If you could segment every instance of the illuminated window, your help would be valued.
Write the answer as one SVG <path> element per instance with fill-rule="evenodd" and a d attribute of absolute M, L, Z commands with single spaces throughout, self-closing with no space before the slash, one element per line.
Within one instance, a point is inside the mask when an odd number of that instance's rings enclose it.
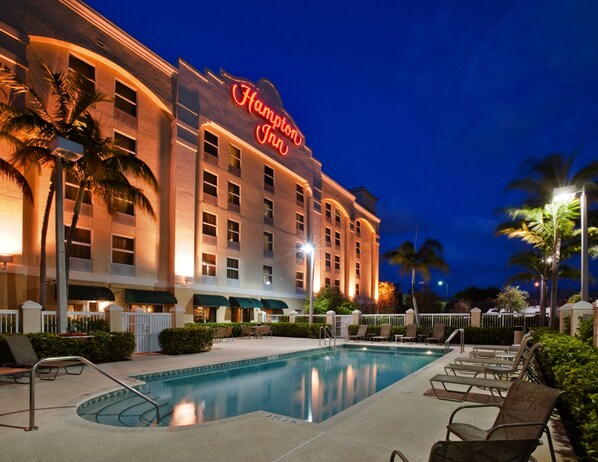
<path fill-rule="evenodd" d="M 202 215 L 202 232 L 203 234 L 216 237 L 217 235 L 217 219 L 216 215 L 204 211 Z"/>
<path fill-rule="evenodd" d="M 296 245 L 296 259 L 301 261 L 303 260 L 305 256 L 305 252 L 303 250 L 303 244 L 299 242 L 297 242 Z"/>
<path fill-rule="evenodd" d="M 269 199 L 265 198 L 264 199 L 264 216 L 266 219 L 273 220 L 273 201 Z"/>
<path fill-rule="evenodd" d="M 216 255 L 206 253 L 202 253 L 202 275 L 207 276 L 216 276 Z"/>
<path fill-rule="evenodd" d="M 227 258 L 227 278 L 230 279 L 239 279 L 239 260 L 237 259 L 231 258 Z"/>
<path fill-rule="evenodd" d="M 356 241 L 356 256 L 359 257 L 360 257 L 361 251 L 361 245 L 359 241 Z"/>
<path fill-rule="evenodd" d="M 265 188 L 269 190 L 273 190 L 274 188 L 274 169 L 266 165 L 264 167 L 264 184 Z"/>
<path fill-rule="evenodd" d="M 122 151 L 132 155 L 136 155 L 136 140 L 130 137 L 119 132 L 114 131 L 114 145 Z"/>
<path fill-rule="evenodd" d="M 341 233 L 337 231 L 335 233 L 335 247 L 338 249 L 340 249 L 341 243 Z"/>
<path fill-rule="evenodd" d="M 217 197 L 218 183 L 217 176 L 207 171 L 204 171 L 203 191 L 204 193 L 212 196 Z"/>
<path fill-rule="evenodd" d="M 325 242 L 326 246 L 331 246 L 331 228 L 327 227 L 325 229 Z"/>
<path fill-rule="evenodd" d="M 327 222 L 331 222 L 332 212 L 331 204 L 330 203 L 326 203 L 325 206 L 325 217 Z"/>
<path fill-rule="evenodd" d="M 325 253 L 325 265 L 326 271 L 330 271 L 331 269 L 331 254 L 329 253 Z"/>
<path fill-rule="evenodd" d="M 84 80 L 84 82 L 88 82 L 89 86 L 87 87 L 87 91 L 93 91 L 95 88 L 95 67 L 92 65 L 72 55 L 69 55 L 69 71 L 78 73 Z"/>
<path fill-rule="evenodd" d="M 137 115 L 137 92 L 131 88 L 116 80 L 115 85 L 115 95 L 114 104 L 116 108 L 134 117 L 138 116 Z"/>
<path fill-rule="evenodd" d="M 135 208 L 133 202 L 124 198 L 114 197 L 112 200 L 112 208 L 113 212 L 118 213 L 134 216 L 135 214 Z"/>
<path fill-rule="evenodd" d="M 240 225 L 239 223 L 232 220 L 228 220 L 227 225 L 227 238 L 228 242 L 240 243 Z"/>
<path fill-rule="evenodd" d="M 300 290 L 304 289 L 304 274 L 305 273 L 297 271 L 299 272 L 296 272 L 296 289 L 300 289 Z"/>
<path fill-rule="evenodd" d="M 263 266 L 263 283 L 266 285 L 271 285 L 273 281 L 273 277 L 272 266 L 264 265 Z"/>
<path fill-rule="evenodd" d="M 298 184 L 296 186 L 296 200 L 297 204 L 302 206 L 304 203 L 304 187 Z"/>
<path fill-rule="evenodd" d="M 240 206 L 240 186 L 230 182 L 228 184 L 228 201 L 229 203 L 238 207 Z"/>
<path fill-rule="evenodd" d="M 360 285 L 361 284 L 357 283 L 355 285 L 355 296 L 359 296 L 360 294 Z"/>
<path fill-rule="evenodd" d="M 264 252 L 273 252 L 273 234 L 268 232 L 264 232 Z"/>
<path fill-rule="evenodd" d="M 361 237 L 361 223 L 360 221 L 356 221 L 355 225 L 356 227 L 356 235 L 359 237 Z"/>
<path fill-rule="evenodd" d="M 358 262 L 356 262 L 356 266 L 355 270 L 357 278 L 358 276 L 359 278 L 361 274 L 360 269 L 360 263 Z"/>
<path fill-rule="evenodd" d="M 91 230 L 88 229 L 76 228 L 74 234 L 71 245 L 69 255 L 70 258 L 76 258 L 80 259 L 91 260 Z M 65 226 L 65 240 L 68 235 L 70 227 Z"/>
<path fill-rule="evenodd" d="M 303 235 L 304 231 L 304 215 L 299 213 L 296 213 L 296 228 L 297 232 L 301 235 Z"/>
<path fill-rule="evenodd" d="M 208 154 L 217 158 L 218 156 L 218 137 L 210 132 L 206 130 L 204 133 L 204 143 L 203 145 L 204 153 Z"/>
<path fill-rule="evenodd" d="M 65 176 L 65 183 L 64 198 L 75 201 L 77 197 L 79 190 L 79 183 L 76 177 L 72 171 L 66 169 Z M 87 204 L 91 204 L 91 191 L 89 188 L 85 188 L 83 194 L 82 203 Z"/>
<path fill-rule="evenodd" d="M 330 288 L 331 284 L 331 279 L 327 277 L 326 279 L 325 277 L 325 286 L 326 288 Z"/>
<path fill-rule="evenodd" d="M 339 209 L 335 208 L 335 223 L 338 227 L 341 223 L 341 214 Z"/>
<path fill-rule="evenodd" d="M 229 154 L 228 159 L 228 163 L 229 167 L 231 167 L 240 171 L 241 167 L 241 153 L 240 149 L 239 149 L 234 146 L 229 144 L 228 151 Z"/>
<path fill-rule="evenodd" d="M 127 265 L 134 265 L 134 239 L 116 235 L 112 235 L 112 263 L 122 264 Z"/>
<path fill-rule="evenodd" d="M 341 264 L 340 263 L 340 257 L 339 255 L 335 255 L 334 260 L 334 268 L 336 272 L 340 271 Z"/>

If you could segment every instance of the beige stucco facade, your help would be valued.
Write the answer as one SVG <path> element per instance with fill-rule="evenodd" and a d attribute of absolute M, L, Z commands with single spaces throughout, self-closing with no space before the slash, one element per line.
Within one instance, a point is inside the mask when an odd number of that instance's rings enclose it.
<path fill-rule="evenodd" d="M 172 66 L 85 5 L 76 1 L 9 0 L 0 15 L 0 60 L 39 86 L 39 59 L 43 58 L 54 72 L 81 66 L 91 74 L 96 88 L 112 99 L 96 105 L 94 116 L 101 121 L 103 136 L 119 138 L 130 152 L 148 164 L 159 182 L 159 192 L 133 179 L 132 184 L 143 189 L 155 211 L 156 219 L 132 209 L 111 215 L 95 200 L 83 207 L 76 230 L 82 229 L 79 258 L 70 258 L 70 285 L 108 287 L 119 305 L 149 309 L 160 304 L 144 301 L 139 291 L 170 292 L 190 316 L 207 295 L 244 300 L 273 300 L 275 305 L 301 311 L 309 288 L 309 259 L 297 249 L 306 242 L 314 244 L 314 291 L 326 285 L 337 285 L 346 296 L 371 304 L 377 297 L 379 250 L 379 220 L 375 214 L 375 199 L 364 187 L 349 191 L 322 172 L 322 166 L 306 144 L 306 136 L 284 109 L 281 96 L 270 81 L 249 82 L 225 73 L 200 72 L 183 60 Z M 34 192 L 34 205 L 25 202 L 17 186 L 0 178 L 0 254 L 13 254 L 13 261 L 0 271 L 0 308 L 12 308 L 38 296 L 40 250 L 39 237 L 51 172 L 46 168 L 24 172 Z M 225 306 L 202 306 L 201 314 L 212 320 L 239 320 L 249 312 Z M 48 236 L 48 279 L 55 279 L 55 242 L 51 218 Z M 69 300 L 73 309 L 102 309 L 103 304 L 93 300 Z M 66 194 L 64 216 L 66 226 L 70 223 L 74 203 Z M 11 160 L 11 146 L 1 145 L 0 154 L 4 160 Z M 47 305 L 51 310 L 53 301 L 51 284 Z"/>

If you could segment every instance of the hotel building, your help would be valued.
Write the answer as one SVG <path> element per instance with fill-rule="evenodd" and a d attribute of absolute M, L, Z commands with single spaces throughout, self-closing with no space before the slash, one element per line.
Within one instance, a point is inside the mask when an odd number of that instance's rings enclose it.
<path fill-rule="evenodd" d="M 70 255 L 69 309 L 89 311 L 100 310 L 108 303 L 117 303 L 127 310 L 166 311 L 176 304 L 185 308 L 187 314 L 211 321 L 253 321 L 258 309 L 273 313 L 292 310 L 302 311 L 310 286 L 310 258 L 300 250 L 305 242 L 314 244 L 314 292 L 325 286 L 338 286 L 344 295 L 368 305 L 377 299 L 379 252 L 379 220 L 375 214 L 376 198 L 364 187 L 348 190 L 322 172 L 322 166 L 306 144 L 306 136 L 285 110 L 276 87 L 266 78 L 254 83 L 223 72 L 199 71 L 183 60 L 172 66 L 83 3 L 75 0 L 5 0 L 0 15 L 0 61 L 42 89 L 39 61 L 44 60 L 54 72 L 76 70 L 112 101 L 96 104 L 93 116 L 100 121 L 104 137 L 113 137 L 118 146 L 147 163 L 160 184 L 156 192 L 133 179 L 131 183 L 144 189 L 156 213 L 155 220 L 135 210 L 131 203 L 116 204 L 112 215 L 90 195 L 86 195 Z M 45 167 L 24 172 L 34 194 L 33 205 L 24 200 L 18 186 L 0 177 L 0 254 L 12 256 L 5 270 L 0 269 L 0 308 L 15 308 L 26 300 L 39 299 L 40 233 L 51 170 Z M 55 228 L 51 217 L 47 241 L 48 294 L 47 309 L 55 309 Z M 77 188 L 65 174 L 64 222 L 70 224 Z M 1 159 L 11 160 L 12 148 L 6 144 L 0 145 Z M 12 102 L 7 92 L 0 96 L 2 102 Z"/>

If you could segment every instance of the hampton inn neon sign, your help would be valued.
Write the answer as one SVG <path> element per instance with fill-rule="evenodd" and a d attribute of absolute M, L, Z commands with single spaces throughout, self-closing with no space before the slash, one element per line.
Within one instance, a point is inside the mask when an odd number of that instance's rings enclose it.
<path fill-rule="evenodd" d="M 279 114 L 261 100 L 258 95 L 258 91 L 249 85 L 234 83 L 231 88 L 231 93 L 233 101 L 240 107 L 245 107 L 248 113 L 258 115 L 266 122 L 258 124 L 255 130 L 255 134 L 259 143 L 263 145 L 268 145 L 275 149 L 284 157 L 288 152 L 288 140 L 297 146 L 303 145 L 303 136 L 294 126 L 290 124 L 286 117 Z"/>

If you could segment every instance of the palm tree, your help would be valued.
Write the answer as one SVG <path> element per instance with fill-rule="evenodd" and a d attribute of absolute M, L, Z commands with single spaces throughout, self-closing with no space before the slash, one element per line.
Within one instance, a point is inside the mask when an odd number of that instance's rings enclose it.
<path fill-rule="evenodd" d="M 0 159 L 0 178 L 4 178 L 17 184 L 21 190 L 24 198 L 33 205 L 33 195 L 29 184 L 26 179 L 18 169 L 14 167 L 11 163 L 1 158 Z"/>
<path fill-rule="evenodd" d="M 110 101 L 106 96 L 92 88 L 81 75 L 71 72 L 52 72 L 47 63 L 40 61 L 42 80 L 46 86 L 47 98 L 40 97 L 34 87 L 6 66 L 0 66 L 0 86 L 11 93 L 11 104 L 0 103 L 0 129 L 5 139 L 13 140 L 14 151 L 11 162 L 25 169 L 47 167 L 54 170 L 56 162 L 50 150 L 51 140 L 60 137 L 79 143 L 84 147 L 84 156 L 76 163 L 63 161 L 64 167 L 72 172 L 79 181 L 78 199 L 70 230 L 75 230 L 80 210 L 84 188 L 92 187 L 94 194 L 112 211 L 112 199 L 117 196 L 129 200 L 153 217 L 154 213 L 149 202 L 141 190 L 132 186 L 125 175 L 131 174 L 150 184 L 152 188 L 157 190 L 157 182 L 147 165 L 135 157 L 116 150 L 111 139 L 101 137 L 99 125 L 90 112 L 96 104 Z M 52 175 L 44 212 L 40 241 L 40 269 L 39 302 L 43 307 L 46 303 L 46 240 L 50 210 L 54 194 L 54 175 Z M 25 94 L 28 105 L 21 110 L 17 109 L 14 98 Z"/>
<path fill-rule="evenodd" d="M 396 249 L 385 253 L 382 257 L 387 260 L 392 264 L 399 265 L 401 269 L 401 274 L 407 274 L 411 271 L 411 291 L 414 307 L 416 322 L 419 323 L 417 305 L 415 298 L 415 279 L 416 273 L 420 273 L 425 281 L 429 281 L 431 276 L 431 270 L 436 269 L 444 271 L 448 271 L 448 266 L 442 256 L 442 247 L 439 241 L 432 239 L 426 239 L 418 251 L 415 245 L 408 240 Z"/>

